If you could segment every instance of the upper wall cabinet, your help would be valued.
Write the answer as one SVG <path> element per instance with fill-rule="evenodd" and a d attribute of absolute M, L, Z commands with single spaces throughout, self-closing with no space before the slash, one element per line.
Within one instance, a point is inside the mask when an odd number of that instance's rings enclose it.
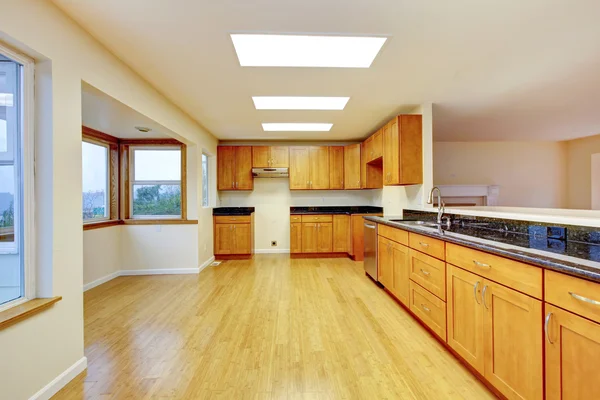
<path fill-rule="evenodd" d="M 365 142 L 365 147 L 366 155 L 365 153 L 366 162 L 369 163 L 382 157 L 383 155 L 383 129 L 380 129 L 368 138 Z"/>
<path fill-rule="evenodd" d="M 218 190 L 253 190 L 253 179 L 251 171 L 252 167 L 252 147 L 248 146 L 217 146 L 217 186 Z"/>
<path fill-rule="evenodd" d="M 290 189 L 294 190 L 319 189 L 329 189 L 330 183 L 329 150 L 328 146 L 303 146 L 301 147 L 294 147 L 290 148 L 290 168 L 289 172 L 290 178 Z"/>
<path fill-rule="evenodd" d="M 344 146 L 344 189 L 361 189 L 361 143 L 349 145 Z"/>
<path fill-rule="evenodd" d="M 422 139 L 422 115 L 399 115 L 383 127 L 383 177 L 384 185 L 404 185 L 421 184 L 423 180 Z"/>
<path fill-rule="evenodd" d="M 333 189 L 338 190 L 344 189 L 344 146 L 330 146 L 329 149 L 329 164 L 330 176 L 329 189 Z"/>
<path fill-rule="evenodd" d="M 289 168 L 289 147 L 285 146 L 252 146 L 252 167 L 257 168 Z"/>

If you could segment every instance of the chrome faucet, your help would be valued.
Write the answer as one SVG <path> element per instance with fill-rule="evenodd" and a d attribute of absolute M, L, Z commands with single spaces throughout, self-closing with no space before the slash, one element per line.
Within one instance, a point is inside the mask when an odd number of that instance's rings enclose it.
<path fill-rule="evenodd" d="M 444 204 L 441 197 L 441 190 L 436 186 L 434 186 L 431 190 L 429 194 L 429 197 L 427 203 L 429 204 L 433 204 L 433 197 L 434 191 L 436 191 L 437 189 L 438 194 L 437 199 L 438 203 L 438 207 L 437 224 L 442 224 L 442 220 L 445 209 L 444 208 Z"/>

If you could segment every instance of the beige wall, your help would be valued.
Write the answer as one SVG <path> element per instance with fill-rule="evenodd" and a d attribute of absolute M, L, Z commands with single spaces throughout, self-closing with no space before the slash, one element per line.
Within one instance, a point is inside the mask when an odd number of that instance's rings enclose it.
<path fill-rule="evenodd" d="M 13 361 L 0 363 L 0 375 L 2 379 L 2 398 L 25 400 L 83 358 L 83 238 L 81 212 L 81 80 L 85 81 L 177 134 L 181 140 L 216 153 L 216 140 L 193 120 L 176 107 L 92 38 L 48 1 L 34 0 L 4 1 L 0 15 L 0 39 L 20 49 L 45 64 L 46 77 L 37 70 L 38 90 L 35 95 L 46 99 L 36 111 L 39 118 L 37 128 L 45 133 L 38 138 L 45 144 L 38 146 L 38 167 L 45 166 L 37 175 L 38 232 L 39 272 L 39 293 L 59 295 L 64 299 L 48 310 L 0 331 L 0 352 L 2 359 Z M 198 227 L 198 239 L 212 241 L 212 230 L 204 228 L 211 220 L 206 211 L 198 215 L 202 220 Z M 203 252 L 204 244 L 199 242 L 199 253 L 202 259 L 208 259 L 212 254 L 212 246 Z"/>
<path fill-rule="evenodd" d="M 434 171 L 434 185 L 483 184 L 500 186 L 499 206 L 509 206 L 547 208 L 567 208 L 567 145 L 563 142 L 434 142 L 433 147 Z"/>
<path fill-rule="evenodd" d="M 592 209 L 592 155 L 600 152 L 600 135 L 596 135 L 590 137 L 567 141 L 568 165 L 567 171 L 568 177 L 568 202 L 569 208 L 584 209 Z"/>
<path fill-rule="evenodd" d="M 107 277 L 122 269 L 121 239 L 122 226 L 114 226 L 105 228 L 84 231 L 83 236 L 83 286 L 93 282 Z"/>

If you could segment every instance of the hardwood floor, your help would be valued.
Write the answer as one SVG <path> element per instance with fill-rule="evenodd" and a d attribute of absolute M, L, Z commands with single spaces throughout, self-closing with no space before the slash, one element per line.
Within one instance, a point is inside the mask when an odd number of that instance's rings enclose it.
<path fill-rule="evenodd" d="M 484 399 L 495 397 L 405 311 L 364 275 L 362 264 L 346 259 L 290 259 L 288 255 L 256 255 L 253 260 L 226 261 L 217 267 L 209 267 L 199 275 L 143 276 L 117 278 L 85 293 L 85 340 L 88 369 L 59 392 L 54 399 L 360 399 Z"/>

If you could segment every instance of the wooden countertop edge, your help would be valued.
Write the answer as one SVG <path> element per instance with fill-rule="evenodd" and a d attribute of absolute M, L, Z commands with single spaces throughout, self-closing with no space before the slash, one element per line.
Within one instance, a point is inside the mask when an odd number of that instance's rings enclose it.
<path fill-rule="evenodd" d="M 37 298 L 30 300 L 1 312 L 0 313 L 0 330 L 22 320 L 30 317 L 50 307 L 62 299 L 62 295 L 49 298 Z"/>

